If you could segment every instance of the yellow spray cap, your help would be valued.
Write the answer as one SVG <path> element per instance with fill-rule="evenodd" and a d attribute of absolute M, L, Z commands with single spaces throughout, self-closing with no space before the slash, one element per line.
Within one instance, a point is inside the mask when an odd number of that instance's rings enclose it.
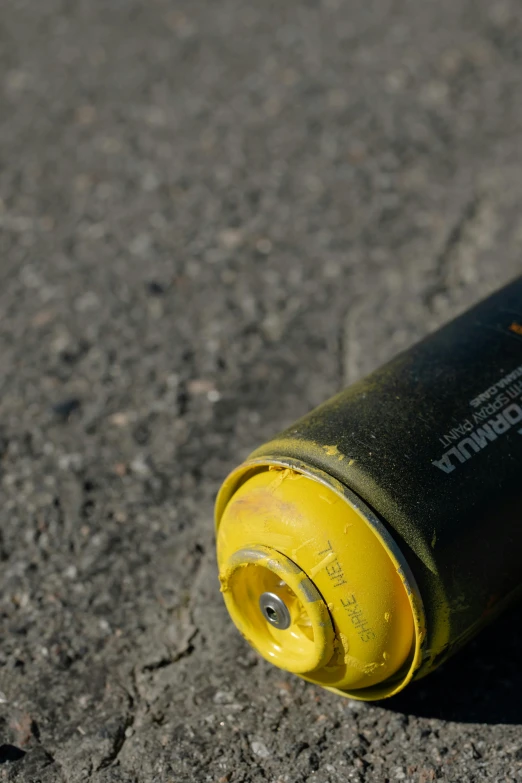
<path fill-rule="evenodd" d="M 369 514 L 362 515 L 362 505 L 351 504 L 344 488 L 320 476 L 277 465 L 243 466 L 225 485 L 218 499 L 218 561 L 223 595 L 230 615 L 241 633 L 263 657 L 280 667 L 316 683 L 359 699 L 380 699 L 401 689 L 411 678 L 420 661 L 420 647 L 423 635 L 422 608 L 412 579 L 385 529 Z"/>

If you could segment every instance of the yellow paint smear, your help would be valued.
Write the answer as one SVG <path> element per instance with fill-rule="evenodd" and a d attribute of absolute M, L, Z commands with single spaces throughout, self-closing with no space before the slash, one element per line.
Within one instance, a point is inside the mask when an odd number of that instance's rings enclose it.
<path fill-rule="evenodd" d="M 329 456 L 337 457 L 340 462 L 346 457 L 341 453 L 340 453 L 338 448 L 335 444 L 330 446 L 326 445 L 322 447 L 325 452 Z"/>
<path fill-rule="evenodd" d="M 310 575 L 312 578 L 330 563 L 337 558 L 335 552 L 330 552 L 315 566 L 310 570 Z"/>

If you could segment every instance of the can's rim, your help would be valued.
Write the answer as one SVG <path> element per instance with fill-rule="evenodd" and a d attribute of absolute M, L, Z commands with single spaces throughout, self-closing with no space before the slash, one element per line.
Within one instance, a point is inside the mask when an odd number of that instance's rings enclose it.
<path fill-rule="evenodd" d="M 405 665 L 387 681 L 363 689 L 347 691 L 328 686 L 321 686 L 339 695 L 362 701 L 374 701 L 389 697 L 401 691 L 413 678 L 423 660 L 427 634 L 424 608 L 422 598 L 415 578 L 401 550 L 384 524 L 359 496 L 345 485 L 322 470 L 294 458 L 265 456 L 245 461 L 229 474 L 216 497 L 215 516 L 216 531 L 228 502 L 243 483 L 252 476 L 271 467 L 290 468 L 329 487 L 355 510 L 372 529 L 375 535 L 386 550 L 395 567 L 405 589 L 412 613 L 415 639 L 414 648 Z"/>

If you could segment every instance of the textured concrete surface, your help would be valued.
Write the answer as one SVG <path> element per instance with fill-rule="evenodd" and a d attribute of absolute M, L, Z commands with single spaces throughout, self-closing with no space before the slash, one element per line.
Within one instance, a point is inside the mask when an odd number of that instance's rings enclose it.
<path fill-rule="evenodd" d="M 0 11 L 0 445 L 1 458 L 0 593 L 0 780 L 68 783 L 125 781 L 317 783 L 408 781 L 522 781 L 521 610 L 503 619 L 445 668 L 390 702 L 369 707 L 340 699 L 269 667 L 247 648 L 228 620 L 217 587 L 212 524 L 212 501 L 222 478 L 250 449 L 334 392 L 520 271 L 522 252 L 522 19 L 516 0 L 421 3 L 415 0 L 175 0 L 3 0 Z"/>

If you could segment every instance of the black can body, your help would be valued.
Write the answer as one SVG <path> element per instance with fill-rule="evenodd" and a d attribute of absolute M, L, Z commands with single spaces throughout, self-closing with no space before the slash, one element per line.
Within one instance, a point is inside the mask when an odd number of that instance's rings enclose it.
<path fill-rule="evenodd" d="M 438 665 L 519 593 L 522 579 L 522 279 L 518 279 L 298 421 L 272 441 L 255 451 L 250 457 L 291 465 L 304 463 L 333 477 L 359 496 L 382 521 L 395 539 L 416 579 L 424 605 L 427 633 L 421 675 Z"/>

